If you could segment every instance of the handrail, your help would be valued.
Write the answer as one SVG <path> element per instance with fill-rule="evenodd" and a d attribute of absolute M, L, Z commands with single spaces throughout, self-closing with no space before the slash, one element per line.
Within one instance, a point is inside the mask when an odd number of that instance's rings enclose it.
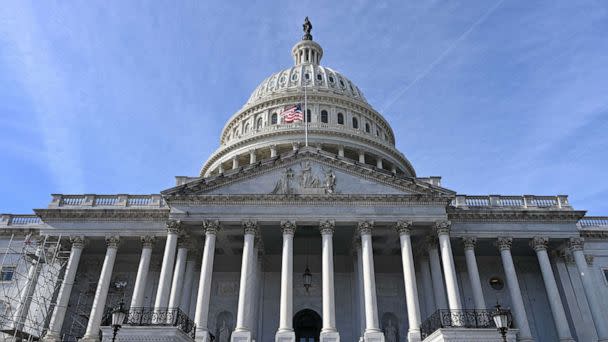
<path fill-rule="evenodd" d="M 493 319 L 493 310 L 477 310 L 473 309 L 465 310 L 454 310 L 440 309 L 435 312 L 421 324 L 421 339 L 423 340 L 437 330 L 443 328 L 482 328 L 497 328 Z M 509 325 L 512 323 L 511 314 L 509 310 L 508 314 L 509 318 Z"/>
<path fill-rule="evenodd" d="M 457 195 L 455 199 L 452 202 L 452 206 L 459 208 L 477 208 L 492 207 L 515 208 L 549 208 L 572 209 L 568 201 L 567 195 L 547 196 L 525 195 L 521 196 L 489 195 Z"/>

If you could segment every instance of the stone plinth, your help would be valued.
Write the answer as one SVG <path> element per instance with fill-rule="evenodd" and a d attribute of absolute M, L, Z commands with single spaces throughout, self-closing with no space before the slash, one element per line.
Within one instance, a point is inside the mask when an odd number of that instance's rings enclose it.
<path fill-rule="evenodd" d="M 177 327 L 169 326 L 123 326 L 119 331 L 117 335 L 117 340 L 123 342 L 193 342 L 192 338 Z M 112 341 L 112 336 L 113 332 L 111 326 L 101 326 L 102 336 L 102 342 L 108 342 Z"/>
<path fill-rule="evenodd" d="M 424 339 L 423 342 L 503 342 L 502 336 L 500 334 L 496 329 L 478 329 L 456 328 L 443 328 L 437 330 Z M 518 331 L 517 329 L 510 329 L 507 333 L 507 342 L 516 342 L 517 340 L 516 335 Z"/>

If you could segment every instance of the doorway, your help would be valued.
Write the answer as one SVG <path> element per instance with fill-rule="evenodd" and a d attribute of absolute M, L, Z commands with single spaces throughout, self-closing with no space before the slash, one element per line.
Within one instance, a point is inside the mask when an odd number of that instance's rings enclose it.
<path fill-rule="evenodd" d="M 303 309 L 295 314 L 293 320 L 293 324 L 295 332 L 296 338 L 296 342 L 319 342 L 321 328 L 322 326 L 322 321 L 321 316 L 314 311 L 309 309 Z"/>

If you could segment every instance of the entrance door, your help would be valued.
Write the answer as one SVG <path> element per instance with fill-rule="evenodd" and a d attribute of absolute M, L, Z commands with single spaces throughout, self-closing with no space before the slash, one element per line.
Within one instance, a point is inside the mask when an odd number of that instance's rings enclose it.
<path fill-rule="evenodd" d="M 293 320 L 293 324 L 295 332 L 296 338 L 296 342 L 319 342 L 320 333 L 322 325 L 322 321 L 320 316 L 314 311 L 309 309 L 304 309 L 295 314 Z"/>

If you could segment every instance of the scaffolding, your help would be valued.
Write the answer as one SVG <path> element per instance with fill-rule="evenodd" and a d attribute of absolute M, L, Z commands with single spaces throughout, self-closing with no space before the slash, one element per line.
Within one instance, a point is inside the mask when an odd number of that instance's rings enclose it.
<path fill-rule="evenodd" d="M 48 328 L 52 313 L 62 281 L 65 269 L 69 256 L 69 249 L 62 248 L 61 241 L 61 236 L 38 236 L 18 234 L 13 233 L 10 237 L 0 239 L 0 295 L 0 337 L 2 341 L 37 341 L 42 337 Z"/>

